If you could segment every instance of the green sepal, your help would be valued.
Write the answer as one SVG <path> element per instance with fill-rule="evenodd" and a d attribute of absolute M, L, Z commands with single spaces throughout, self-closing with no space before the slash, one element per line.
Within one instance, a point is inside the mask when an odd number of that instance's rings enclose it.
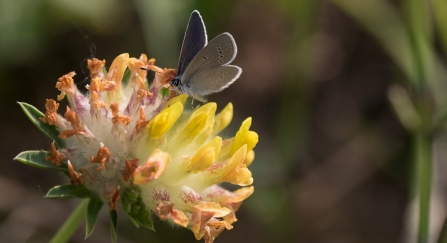
<path fill-rule="evenodd" d="M 117 233 L 118 229 L 117 220 L 118 214 L 117 216 L 117 211 L 113 210 L 110 210 L 109 213 L 110 227 L 111 239 L 113 243 L 116 243 L 117 241 Z"/>
<path fill-rule="evenodd" d="M 56 128 L 55 126 L 44 123 L 38 118 L 44 118 L 44 114 L 38 110 L 38 109 L 33 106 L 23 102 L 18 102 L 24 112 L 34 125 L 44 134 L 52 140 L 53 140 L 58 148 L 62 148 L 66 146 L 63 140 L 59 138 L 59 133 Z"/>
<path fill-rule="evenodd" d="M 131 220 L 136 226 L 141 224 L 144 227 L 151 230 L 154 230 L 153 222 L 151 216 L 150 212 L 145 206 L 141 206 L 141 207 L 135 204 L 133 206 L 132 204 L 132 209 L 130 213 L 128 213 L 128 215 Z M 136 212 L 134 209 L 136 209 L 136 208 L 140 209 Z"/>
<path fill-rule="evenodd" d="M 94 196 L 90 198 L 90 199 L 87 210 L 86 225 L 86 237 L 84 238 L 88 238 L 93 232 L 97 221 L 98 216 L 103 205 L 104 204 L 99 197 L 95 196 Z"/>
<path fill-rule="evenodd" d="M 92 192 L 87 189 L 84 185 L 77 185 L 67 184 L 69 185 L 64 185 L 56 186 L 50 189 L 47 193 L 45 197 L 48 198 L 86 198 L 93 197 L 93 196 Z"/>
<path fill-rule="evenodd" d="M 24 164 L 35 167 L 44 169 L 48 169 L 62 171 L 66 173 L 68 173 L 67 164 L 65 163 L 61 163 L 59 167 L 49 161 L 46 160 L 46 157 L 50 156 L 51 154 L 50 152 L 44 151 L 33 150 L 31 151 L 24 151 L 18 154 L 14 159 Z"/>
<path fill-rule="evenodd" d="M 124 210 L 128 215 L 133 224 L 138 228 L 140 225 L 151 230 L 154 230 L 153 224 L 150 211 L 146 207 L 142 200 L 140 190 L 136 187 L 128 188 L 124 191 L 123 191 L 121 200 L 122 204 Z"/>
<path fill-rule="evenodd" d="M 141 210 L 137 217 L 138 222 L 143 226 L 148 229 L 151 230 L 155 231 L 153 223 L 150 212 L 146 209 L 142 209 L 144 210 Z"/>
<path fill-rule="evenodd" d="M 139 228 L 140 225 L 139 225 L 138 221 L 134 218 L 132 216 L 128 215 L 128 216 L 130 220 L 135 226 L 135 227 Z"/>
<path fill-rule="evenodd" d="M 131 189 L 127 189 L 124 193 L 123 195 L 123 199 L 124 199 L 130 203 L 134 203 L 135 202 L 138 200 L 140 194 L 139 191 Z"/>
<path fill-rule="evenodd" d="M 137 204 L 133 204 L 131 207 L 130 214 L 132 215 L 136 215 L 140 212 L 141 206 Z"/>
<path fill-rule="evenodd" d="M 127 213 L 129 213 L 131 209 L 131 204 L 129 202 L 122 200 L 121 203 L 122 201 L 122 206 L 124 211 Z"/>

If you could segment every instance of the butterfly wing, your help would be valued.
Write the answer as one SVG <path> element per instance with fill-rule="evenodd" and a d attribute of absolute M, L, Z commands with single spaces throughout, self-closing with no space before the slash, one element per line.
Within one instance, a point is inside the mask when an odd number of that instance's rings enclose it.
<path fill-rule="evenodd" d="M 222 33 L 209 42 L 195 57 L 190 63 L 183 74 L 186 75 L 185 78 L 192 76 L 195 73 L 203 69 L 211 69 L 223 65 L 228 64 L 233 61 L 236 56 L 237 52 L 237 47 L 235 42 L 231 34 L 227 33 Z"/>
<path fill-rule="evenodd" d="M 195 56 L 186 69 L 182 76 L 183 90 L 190 95 L 197 95 L 202 96 L 220 91 L 225 88 L 237 79 L 240 75 L 242 71 L 238 66 L 226 65 L 233 61 L 237 53 L 237 46 L 231 34 L 227 33 L 222 33 L 211 41 Z"/>
<path fill-rule="evenodd" d="M 179 60 L 178 65 L 178 72 L 177 76 L 181 77 L 186 69 L 190 63 L 194 58 L 207 43 L 207 38 L 205 26 L 203 22 L 202 18 L 197 10 L 192 12 L 189 20 L 183 41 Z"/>
<path fill-rule="evenodd" d="M 234 82 L 238 78 L 242 72 L 242 69 L 236 66 L 230 65 L 223 65 L 210 69 L 203 69 L 198 72 L 186 83 L 184 85 L 185 90 L 190 94 L 195 97 L 203 97 L 212 93 L 218 92 L 224 89 Z"/>

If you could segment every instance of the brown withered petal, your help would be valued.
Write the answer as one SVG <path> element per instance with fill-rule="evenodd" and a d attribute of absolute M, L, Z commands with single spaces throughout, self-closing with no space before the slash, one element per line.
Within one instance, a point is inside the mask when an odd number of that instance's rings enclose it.
<path fill-rule="evenodd" d="M 109 150 L 105 146 L 101 146 L 98 151 L 96 157 L 90 156 L 90 161 L 93 163 L 99 163 L 100 165 L 97 170 L 100 171 L 104 169 L 105 167 L 105 163 L 109 160 L 110 154 Z"/>
<path fill-rule="evenodd" d="M 56 166 L 60 166 L 61 162 L 65 159 L 65 156 L 57 150 L 54 143 L 51 143 L 51 155 L 47 157 L 46 156 L 46 160 L 56 165 Z"/>

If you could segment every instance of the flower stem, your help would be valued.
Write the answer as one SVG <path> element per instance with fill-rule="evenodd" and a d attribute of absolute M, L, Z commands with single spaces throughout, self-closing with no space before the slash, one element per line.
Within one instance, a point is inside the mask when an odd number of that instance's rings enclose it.
<path fill-rule="evenodd" d="M 67 242 L 69 239 L 73 234 L 82 220 L 86 217 L 87 212 L 87 208 L 89 200 L 82 200 L 82 201 L 75 210 L 66 221 L 58 231 L 55 236 L 51 239 L 50 243 L 58 243 Z"/>
<path fill-rule="evenodd" d="M 419 197 L 419 222 L 418 239 L 418 243 L 423 243 L 428 242 L 429 223 L 430 205 L 431 186 L 432 164 L 432 141 L 431 136 L 423 132 L 417 132 L 415 137 L 416 163 L 416 182 L 417 194 Z"/>

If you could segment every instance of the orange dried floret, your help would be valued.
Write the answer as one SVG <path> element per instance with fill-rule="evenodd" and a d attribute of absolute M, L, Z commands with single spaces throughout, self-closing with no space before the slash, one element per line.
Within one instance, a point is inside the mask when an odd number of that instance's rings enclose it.
<path fill-rule="evenodd" d="M 55 144 L 53 143 L 51 143 L 51 155 L 47 157 L 46 156 L 46 160 L 56 165 L 56 166 L 60 166 L 61 162 L 65 159 L 65 156 L 63 154 L 56 150 Z"/>
<path fill-rule="evenodd" d="M 95 108 L 95 109 L 99 109 L 107 106 L 104 102 L 100 100 L 98 92 L 94 91 L 93 90 L 90 94 L 90 99 L 89 104 Z"/>
<path fill-rule="evenodd" d="M 141 107 L 140 110 L 140 117 L 138 121 L 136 123 L 135 128 L 138 134 L 138 132 L 139 132 L 146 127 L 146 125 L 150 122 L 145 120 L 145 112 L 143 107 Z"/>
<path fill-rule="evenodd" d="M 156 209 L 156 213 L 158 217 L 162 220 L 172 219 L 175 223 L 184 227 L 188 225 L 189 221 L 185 214 L 181 211 L 173 208 L 174 204 L 170 202 L 160 202 L 157 207 Z"/>
<path fill-rule="evenodd" d="M 136 75 L 137 83 L 138 81 L 139 90 L 137 92 L 137 97 L 141 99 L 145 97 L 150 97 L 154 95 L 146 89 L 145 83 L 143 79 L 138 75 Z"/>
<path fill-rule="evenodd" d="M 206 232 L 203 238 L 205 241 L 205 243 L 212 243 L 215 239 L 218 236 L 222 233 L 224 229 L 230 230 L 234 227 L 228 223 L 224 221 L 214 220 L 210 220 L 207 222 L 207 226 L 205 228 Z"/>
<path fill-rule="evenodd" d="M 92 79 L 98 77 L 102 77 L 102 69 L 107 61 L 103 60 L 102 61 L 96 58 L 91 59 L 93 60 L 88 59 L 87 62 L 87 66 L 90 71 L 90 75 Z"/>
<path fill-rule="evenodd" d="M 82 184 L 82 173 L 80 173 L 76 172 L 70 162 L 69 160 L 68 162 L 68 170 L 71 180 L 71 184 L 75 185 L 79 185 Z"/>
<path fill-rule="evenodd" d="M 103 91 L 109 91 L 114 89 L 116 85 L 116 83 L 112 81 L 101 81 L 101 79 L 97 77 L 93 78 L 90 86 L 89 84 L 88 88 L 90 92 L 90 97 L 89 104 L 95 108 L 96 109 L 106 107 L 106 105 L 100 98 L 100 93 Z"/>
<path fill-rule="evenodd" d="M 120 187 L 118 186 L 114 193 L 110 196 L 109 205 L 109 209 L 112 210 L 118 211 L 117 204 L 117 203 L 120 198 L 119 191 L 120 193 Z"/>
<path fill-rule="evenodd" d="M 153 94 L 147 90 L 141 89 L 137 91 L 137 96 L 138 98 L 151 97 Z"/>
<path fill-rule="evenodd" d="M 55 125 L 58 119 L 58 115 L 57 112 L 59 105 L 55 100 L 51 99 L 47 99 L 46 102 L 45 106 L 46 110 L 45 115 L 43 118 L 38 118 L 43 122 L 51 125 Z"/>
<path fill-rule="evenodd" d="M 105 168 L 105 164 L 109 159 L 110 155 L 110 151 L 104 146 L 102 144 L 98 151 L 96 156 L 90 156 L 90 159 L 92 163 L 97 163 L 101 164 L 98 168 L 97 170 L 100 171 L 104 169 Z"/>
<path fill-rule="evenodd" d="M 74 86 L 74 82 L 73 78 L 76 74 L 75 72 L 71 72 L 59 78 L 57 84 L 56 82 L 56 87 L 61 93 L 58 97 L 58 99 L 59 101 L 63 99 L 64 98 L 66 94 L 70 94 L 71 93 Z"/>
<path fill-rule="evenodd" d="M 115 81 L 113 81 L 103 80 L 101 83 L 100 87 L 100 91 L 110 91 L 115 90 L 115 89 L 117 85 Z"/>
<path fill-rule="evenodd" d="M 80 123 L 79 117 L 77 116 L 76 112 L 72 111 L 67 105 L 67 109 L 65 115 L 64 115 L 66 120 L 69 121 L 73 129 L 68 129 L 62 132 L 59 136 L 61 138 L 67 138 L 74 135 L 80 135 L 85 133 L 85 131 L 81 124 Z"/>
<path fill-rule="evenodd" d="M 206 232 L 206 223 L 212 218 L 214 214 L 213 212 L 209 212 L 197 210 L 195 210 L 192 216 L 192 226 L 191 230 L 192 230 L 197 240 L 201 239 L 205 234 Z"/>
<path fill-rule="evenodd" d="M 135 170 L 138 166 L 138 163 L 139 159 L 135 159 L 131 160 L 129 159 L 125 159 L 125 166 L 126 164 L 123 174 L 123 178 L 126 183 L 133 174 Z"/>
<path fill-rule="evenodd" d="M 119 115 L 119 103 L 112 103 L 110 107 L 112 111 L 112 116 L 113 114 L 112 120 L 113 124 L 117 125 L 118 124 L 123 124 L 127 125 L 131 122 L 131 118 L 127 116 L 123 116 Z"/>
<path fill-rule="evenodd" d="M 144 79 L 147 75 L 147 71 L 146 70 L 142 70 L 141 68 L 146 66 L 147 59 L 146 55 L 142 54 L 139 59 L 134 58 L 130 58 L 128 63 L 128 67 L 131 72 L 131 73 L 136 74 L 143 77 Z"/>
<path fill-rule="evenodd" d="M 92 79 L 91 84 L 87 86 L 90 92 L 95 92 L 99 93 L 100 91 L 100 89 L 101 79 L 97 77 L 93 78 Z"/>
<path fill-rule="evenodd" d="M 155 58 L 152 58 L 148 60 L 147 63 L 149 65 L 154 65 L 156 60 Z"/>

